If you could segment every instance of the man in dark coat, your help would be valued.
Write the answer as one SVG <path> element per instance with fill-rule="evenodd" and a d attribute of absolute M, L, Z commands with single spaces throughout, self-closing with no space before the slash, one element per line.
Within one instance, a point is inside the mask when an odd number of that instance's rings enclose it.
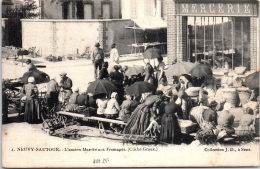
<path fill-rule="evenodd" d="M 96 42 L 95 47 L 91 54 L 92 63 L 94 64 L 94 75 L 96 80 L 97 76 L 97 70 L 99 70 L 100 71 L 102 67 L 102 65 L 104 61 L 104 53 L 102 49 L 101 50 L 100 45 L 101 44 L 97 43 Z"/>
<path fill-rule="evenodd" d="M 107 69 L 108 67 L 108 62 L 103 62 L 102 69 L 100 70 L 98 79 L 105 79 L 109 77 L 109 74 Z"/>
<path fill-rule="evenodd" d="M 47 84 L 47 94 L 46 96 L 47 102 L 49 109 L 52 109 L 56 104 L 57 106 L 58 101 L 59 91 L 59 87 L 57 82 L 55 78 L 52 78 Z"/>
<path fill-rule="evenodd" d="M 112 82 L 117 88 L 118 98 L 119 104 L 121 104 L 123 100 L 124 94 L 123 83 L 124 77 L 123 73 L 119 72 L 119 71 L 121 67 L 119 65 L 115 65 L 114 67 L 115 71 L 110 73 L 110 78 Z"/>
<path fill-rule="evenodd" d="M 72 81 L 68 76 L 67 78 L 67 73 L 64 72 L 60 74 L 61 80 L 60 82 L 61 92 L 64 92 L 65 94 L 64 99 L 63 101 L 65 102 L 69 100 L 70 96 L 72 93 L 72 88 L 71 90 L 73 83 L 72 85 Z"/>

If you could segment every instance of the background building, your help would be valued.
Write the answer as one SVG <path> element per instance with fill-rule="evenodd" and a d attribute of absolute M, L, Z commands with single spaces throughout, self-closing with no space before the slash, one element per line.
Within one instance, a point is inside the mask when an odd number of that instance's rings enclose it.
<path fill-rule="evenodd" d="M 121 18 L 121 0 L 40 0 L 41 18 L 42 19 L 102 19 L 117 19 Z"/>
<path fill-rule="evenodd" d="M 190 0 L 167 0 L 167 8 L 168 6 L 167 15 L 167 40 L 168 56 L 171 64 L 174 61 L 185 61 L 187 60 L 196 61 L 204 59 L 209 61 L 213 64 L 227 60 L 232 68 L 239 66 L 248 66 L 249 68 L 254 70 L 259 69 L 259 2 L 255 0 L 221 0 L 209 2 L 208 0 L 200 0 L 196 1 Z"/>
<path fill-rule="evenodd" d="M 65 0 L 61 1 L 55 0 L 41 0 L 40 3 L 41 15 L 41 19 L 33 20 L 22 20 L 22 36 L 23 48 L 35 47 L 41 51 L 42 56 L 54 55 L 57 56 L 64 56 L 74 54 L 82 54 L 87 48 L 91 50 L 96 42 L 100 42 L 102 48 L 107 52 L 109 52 L 112 43 L 116 43 L 120 54 L 129 54 L 137 43 L 138 47 L 143 49 L 145 44 L 156 41 L 162 42 L 163 40 L 166 45 L 166 17 L 163 5 L 163 0 L 140 0 L 137 2 L 130 0 L 81 0 Z M 38 37 L 33 40 L 30 37 Z M 138 28 L 138 30 L 131 29 L 133 28 Z M 133 11 L 137 11 L 134 15 Z"/>

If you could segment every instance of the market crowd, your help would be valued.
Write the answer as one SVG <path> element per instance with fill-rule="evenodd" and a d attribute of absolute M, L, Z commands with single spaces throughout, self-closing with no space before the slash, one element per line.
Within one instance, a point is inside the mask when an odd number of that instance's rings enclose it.
<path fill-rule="evenodd" d="M 78 89 L 72 91 L 73 82 L 67 75 L 65 71 L 60 74 L 61 80 L 58 84 L 55 78 L 51 78 L 47 85 L 47 94 L 46 98 L 49 109 L 55 108 L 60 103 L 62 103 L 64 111 L 82 113 L 86 116 L 96 116 L 124 121 L 127 125 L 123 128 L 110 125 L 111 129 L 125 134 L 142 135 L 149 135 L 157 138 L 162 142 L 178 144 L 182 143 L 184 136 L 181 131 L 180 120 L 191 121 L 198 124 L 199 128 L 196 135 L 197 139 L 206 144 L 213 143 L 228 136 L 237 135 L 249 139 L 255 132 L 255 118 L 259 113 L 259 97 L 258 88 L 248 87 L 243 79 L 238 76 L 234 77 L 230 77 L 227 71 L 221 79 L 221 83 L 219 86 L 216 80 L 212 73 L 211 66 L 207 63 L 199 63 L 195 65 L 190 72 L 185 73 L 178 75 L 167 75 L 167 69 L 162 56 L 153 57 L 155 49 L 150 48 L 150 57 L 157 59 L 158 65 L 152 65 L 148 59 L 144 67 L 138 66 L 129 67 L 120 65 L 118 51 L 115 43 L 111 47 L 109 62 L 105 62 L 104 53 L 97 42 L 91 56 L 96 80 L 90 83 L 86 91 L 80 94 Z M 34 77 L 30 76 L 22 91 L 25 97 L 23 99 L 25 103 L 25 121 L 32 123 L 36 121 L 40 118 L 39 105 L 37 99 L 38 92 Z M 239 123 L 234 129 L 235 117 L 231 110 L 239 108 L 244 110 Z M 31 64 L 29 64 L 29 72 L 36 68 Z"/>

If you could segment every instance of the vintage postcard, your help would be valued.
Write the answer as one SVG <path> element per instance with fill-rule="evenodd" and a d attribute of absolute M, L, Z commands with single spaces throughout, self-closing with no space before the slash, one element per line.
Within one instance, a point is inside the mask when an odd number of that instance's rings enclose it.
<path fill-rule="evenodd" d="M 39 168 L 124 167 L 236 167 L 241 166 L 252 167 L 259 166 L 259 49 L 259 26 L 260 0 L 53 0 L 2 0 L 2 46 L 1 50 L 2 90 L 2 168 Z"/>

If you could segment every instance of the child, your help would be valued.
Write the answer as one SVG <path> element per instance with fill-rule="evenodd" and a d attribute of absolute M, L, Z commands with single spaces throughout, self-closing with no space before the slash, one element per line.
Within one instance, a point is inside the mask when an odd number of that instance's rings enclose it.
<path fill-rule="evenodd" d="M 153 137 L 154 135 L 154 137 L 158 137 L 160 132 L 160 127 L 157 121 L 155 121 L 159 119 L 158 118 L 153 112 L 150 119 L 150 123 L 146 130 L 145 129 L 144 134 L 147 134 Z"/>

